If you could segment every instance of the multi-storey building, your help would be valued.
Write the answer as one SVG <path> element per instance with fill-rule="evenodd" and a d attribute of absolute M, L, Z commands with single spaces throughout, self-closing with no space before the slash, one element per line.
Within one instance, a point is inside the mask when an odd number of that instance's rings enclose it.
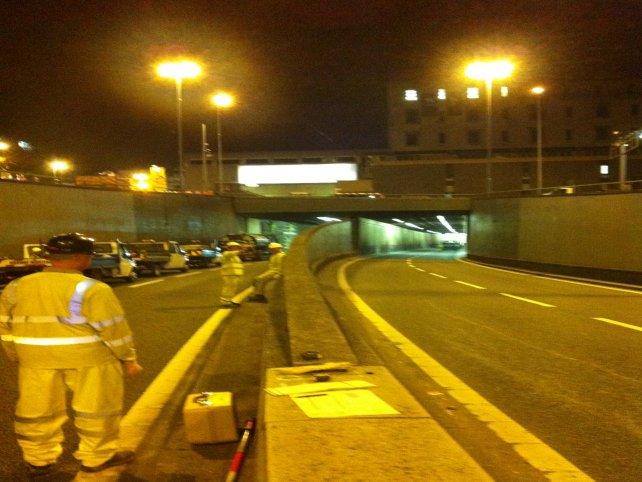
<path fill-rule="evenodd" d="M 493 191 L 535 188 L 538 145 L 541 149 L 542 186 L 553 186 L 616 182 L 619 178 L 621 155 L 613 148 L 620 138 L 642 128 L 642 83 L 621 81 L 613 82 L 584 80 L 580 82 L 561 81 L 544 85 L 544 92 L 538 96 L 529 90 L 536 84 L 494 81 L 490 100 L 484 82 L 469 81 L 455 85 L 448 85 L 431 82 L 394 82 L 389 85 L 388 100 L 388 141 L 390 150 L 395 153 L 376 163 L 375 176 L 385 179 L 394 171 L 410 184 L 409 188 L 422 192 L 443 189 L 447 192 L 471 193 L 484 191 L 487 171 L 491 173 Z M 633 162 L 628 162 L 627 179 L 642 179 L 642 170 L 640 153 L 634 150 L 626 154 Z"/>

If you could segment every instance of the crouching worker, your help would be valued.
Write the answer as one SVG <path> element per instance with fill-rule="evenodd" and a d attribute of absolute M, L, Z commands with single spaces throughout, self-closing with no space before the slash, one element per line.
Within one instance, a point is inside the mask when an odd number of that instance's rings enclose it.
<path fill-rule="evenodd" d="M 278 279 L 282 276 L 283 268 L 283 260 L 285 256 L 282 245 L 278 243 L 270 243 L 267 248 L 271 254 L 269 262 L 269 266 L 267 270 L 254 278 L 253 282 L 254 294 L 250 297 L 250 301 L 259 302 L 267 302 L 265 295 L 265 289 L 268 282 Z"/>
<path fill-rule="evenodd" d="M 71 408 L 80 444 L 73 455 L 81 462 L 80 471 L 95 472 L 131 462 L 134 457 L 133 451 L 119 451 L 119 430 L 123 400 L 123 371 L 129 376 L 138 375 L 143 369 L 138 363 L 130 329 L 122 308 L 110 286 L 81 274 L 90 266 L 93 252 L 93 240 L 77 232 L 51 237 L 45 250 L 52 266 L 15 280 L 7 285 L 0 296 L 0 334 L 4 351 L 11 361 L 17 362 L 19 398 L 15 410 L 15 429 L 27 471 L 31 478 L 46 476 L 54 471 L 54 465 L 62 453 L 63 425 L 67 420 L 66 392 L 71 391 Z"/>

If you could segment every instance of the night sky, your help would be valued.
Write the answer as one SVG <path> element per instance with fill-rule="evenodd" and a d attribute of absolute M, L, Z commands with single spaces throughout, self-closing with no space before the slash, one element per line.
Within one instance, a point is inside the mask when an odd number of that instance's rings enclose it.
<path fill-rule="evenodd" d="M 475 57 L 507 55 L 518 62 L 514 75 L 539 81 L 563 77 L 582 79 L 588 76 L 608 78 L 640 77 L 642 60 L 642 2 L 638 0 L 607 1 L 377 0 L 261 0 L 191 1 L 3 0 L 0 7 L 0 140 L 31 142 L 35 150 L 10 156 L 14 166 L 36 173 L 48 158 L 59 156 L 71 160 L 77 173 L 143 167 L 154 163 L 170 167 L 176 163 L 176 101 L 174 81 L 157 77 L 154 66 L 162 60 L 185 55 L 201 63 L 204 76 L 184 83 L 184 140 L 186 153 L 200 151 L 200 123 L 207 123 L 214 146 L 215 111 L 209 104 L 209 96 L 219 89 L 233 92 L 238 103 L 223 116 L 224 151 L 385 148 L 385 81 L 416 75 L 451 80 L 462 76 L 464 65 Z"/>

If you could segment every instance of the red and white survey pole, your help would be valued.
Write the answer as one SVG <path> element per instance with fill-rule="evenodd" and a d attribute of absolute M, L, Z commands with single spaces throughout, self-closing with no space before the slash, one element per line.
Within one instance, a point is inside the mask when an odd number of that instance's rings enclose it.
<path fill-rule="evenodd" d="M 235 482 L 243 462 L 246 449 L 250 438 L 253 432 L 255 425 L 255 420 L 251 419 L 246 422 L 242 437 L 227 475 L 225 482 Z"/>

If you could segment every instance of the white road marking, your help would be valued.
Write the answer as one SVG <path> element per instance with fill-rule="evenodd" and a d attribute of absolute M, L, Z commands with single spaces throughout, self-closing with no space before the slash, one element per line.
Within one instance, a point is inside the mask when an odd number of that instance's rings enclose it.
<path fill-rule="evenodd" d="M 135 451 L 140 444 L 149 429 L 160 415 L 164 406 L 172 395 L 177 384 L 180 383 L 198 355 L 222 322 L 233 310 L 219 309 L 199 328 L 168 363 L 130 409 L 121 422 L 120 431 L 121 447 Z M 241 301 L 253 291 L 251 287 L 234 296 L 234 300 Z"/>
<path fill-rule="evenodd" d="M 640 331 L 642 331 L 642 327 L 612 320 L 607 318 L 603 318 L 597 317 L 592 319 L 619 326 L 633 330 Z"/>
<path fill-rule="evenodd" d="M 484 287 L 469 283 L 462 281 L 455 280 L 455 282 L 460 284 L 468 286 L 476 289 L 485 290 L 486 288 Z"/>
<path fill-rule="evenodd" d="M 436 273 L 430 272 L 432 273 L 428 273 L 432 276 L 439 277 L 437 278 L 447 279 L 447 277 Z"/>
<path fill-rule="evenodd" d="M 200 274 L 200 272 L 196 271 L 192 272 L 190 272 L 177 275 L 174 276 L 174 278 L 177 278 L 191 276 Z"/>
<path fill-rule="evenodd" d="M 425 373 L 468 409 L 474 415 L 496 433 L 499 438 L 512 445 L 515 450 L 523 459 L 542 472 L 547 479 L 555 481 L 593 481 L 590 477 L 557 452 L 494 406 L 399 332 L 364 302 L 350 287 L 345 274 L 348 267 L 360 260 L 356 259 L 341 265 L 338 275 L 338 283 L 345 295 L 366 318 L 385 336 L 392 342 Z"/>
<path fill-rule="evenodd" d="M 616 287 L 585 282 L 564 279 L 548 276 L 541 274 L 526 273 L 497 267 L 492 267 L 481 264 L 459 259 L 458 261 L 464 263 L 481 268 L 499 271 L 521 276 L 530 276 L 548 280 L 591 287 L 596 288 L 636 294 L 642 296 L 642 291 Z"/>
<path fill-rule="evenodd" d="M 162 282 L 165 280 L 163 279 L 156 279 L 158 280 L 154 280 L 136 284 L 127 286 L 130 288 L 136 288 Z"/>
<path fill-rule="evenodd" d="M 522 301 L 538 305 L 545 307 L 555 307 L 555 305 L 553 305 L 538 301 L 513 295 L 506 293 L 498 293 L 503 296 L 508 297 Z"/>

